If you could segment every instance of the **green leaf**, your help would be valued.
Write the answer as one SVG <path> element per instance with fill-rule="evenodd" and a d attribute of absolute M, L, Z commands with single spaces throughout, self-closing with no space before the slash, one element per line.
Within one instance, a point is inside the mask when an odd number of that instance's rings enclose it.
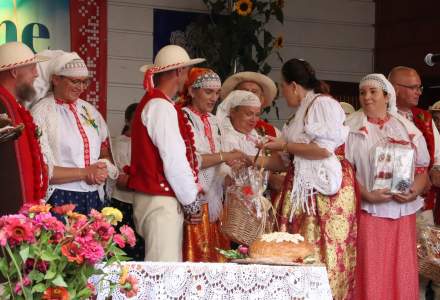
<path fill-rule="evenodd" d="M 44 250 L 41 255 L 41 259 L 45 261 L 54 261 L 60 258 L 55 254 L 52 251 Z"/>
<path fill-rule="evenodd" d="M 91 294 L 92 294 L 90 289 L 86 288 L 82 289 L 82 290 L 78 292 L 77 297 L 81 299 L 87 298 L 91 296 Z"/>
<path fill-rule="evenodd" d="M 21 248 L 19 252 L 20 255 L 23 261 L 23 263 L 24 261 L 25 263 L 29 256 L 29 245 L 24 244 L 19 248 Z"/>
<path fill-rule="evenodd" d="M 37 284 L 32 287 L 32 293 L 43 293 L 46 289 L 46 288 L 45 284 L 41 283 Z"/>
<path fill-rule="evenodd" d="M 45 275 L 42 273 L 34 269 L 28 275 L 31 280 L 38 283 L 45 279 Z M 52 279 L 54 277 L 53 275 Z"/>
<path fill-rule="evenodd" d="M 57 286 L 63 287 L 67 287 L 67 285 L 62 276 L 60 275 L 62 274 L 58 274 L 55 278 L 55 279 L 52 280 L 52 283 Z"/>
<path fill-rule="evenodd" d="M 0 260 L 0 272 L 2 273 L 3 277 L 5 277 L 6 278 L 9 272 L 8 271 L 8 265 L 6 257 L 2 257 Z"/>
<path fill-rule="evenodd" d="M 50 280 L 54 278 L 55 278 L 56 274 L 56 271 L 49 269 L 44 277 L 44 279 Z"/>

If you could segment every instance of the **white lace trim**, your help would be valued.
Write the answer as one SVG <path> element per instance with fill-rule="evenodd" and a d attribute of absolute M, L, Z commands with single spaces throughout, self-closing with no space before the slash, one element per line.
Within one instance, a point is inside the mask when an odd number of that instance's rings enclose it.
<path fill-rule="evenodd" d="M 129 298 L 120 290 L 119 285 L 112 293 L 112 299 L 116 300 L 129 299 L 157 300 L 170 299 L 266 299 L 280 300 L 289 299 L 317 299 L 321 300 L 332 299 L 325 266 L 280 266 L 258 265 L 240 265 L 229 263 L 220 264 L 216 263 L 176 263 L 154 262 L 134 262 L 130 263 L 123 263 L 129 267 L 128 274 L 136 279 L 138 283 L 138 291 L 136 296 Z M 111 282 L 119 282 L 121 266 L 115 265 L 105 270 Z M 109 292 L 109 287 L 108 283 L 103 282 L 97 286 L 98 294 L 97 300 L 105 299 Z M 99 279 L 97 275 L 89 280 L 96 285 Z"/>

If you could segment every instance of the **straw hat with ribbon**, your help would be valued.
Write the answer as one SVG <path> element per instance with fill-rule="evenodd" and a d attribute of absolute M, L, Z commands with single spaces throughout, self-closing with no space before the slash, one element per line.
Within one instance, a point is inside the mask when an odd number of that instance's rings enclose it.
<path fill-rule="evenodd" d="M 235 90 L 238 85 L 243 82 L 254 82 L 262 88 L 263 92 L 264 99 L 262 99 L 262 108 L 268 107 L 272 102 L 275 98 L 277 93 L 277 88 L 273 80 L 267 76 L 260 73 L 254 72 L 240 72 L 231 76 L 226 79 L 222 86 L 221 93 L 221 99 L 225 99 L 231 91 Z"/>
<path fill-rule="evenodd" d="M 433 112 L 437 112 L 440 111 L 440 101 L 435 102 L 431 107 L 430 105 L 429 110 Z"/>
<path fill-rule="evenodd" d="M 19 42 L 10 42 L 0 45 L 0 72 L 3 71 L 36 63 L 48 60 L 49 59 L 43 56 L 35 55 L 29 47 L 23 43 Z"/>
<path fill-rule="evenodd" d="M 154 74 L 172 70 L 193 65 L 206 61 L 204 58 L 197 58 L 191 59 L 185 49 L 179 46 L 175 45 L 167 45 L 159 50 L 154 60 L 154 64 L 144 65 L 140 68 L 140 72 L 145 72 L 144 83 L 144 88 L 150 93 L 154 87 L 153 78 Z"/>

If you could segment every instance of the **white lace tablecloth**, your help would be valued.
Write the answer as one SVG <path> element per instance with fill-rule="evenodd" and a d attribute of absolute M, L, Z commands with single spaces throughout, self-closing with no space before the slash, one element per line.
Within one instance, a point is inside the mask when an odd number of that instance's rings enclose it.
<path fill-rule="evenodd" d="M 139 287 L 137 295 L 131 298 L 127 298 L 117 287 L 112 294 L 112 299 L 148 299 L 156 300 L 169 299 L 249 299 L 283 299 L 316 299 L 323 300 L 332 298 L 325 266 L 280 266 L 258 265 L 242 265 L 230 263 L 177 263 L 155 262 L 130 262 L 124 264 L 129 266 L 129 274 L 137 279 Z M 116 265 L 104 270 L 113 282 L 118 282 L 121 267 Z M 98 299 L 105 299 L 109 292 L 108 283 L 102 282 L 97 286 L 98 294 Z M 96 285 L 97 277 L 91 279 Z"/>

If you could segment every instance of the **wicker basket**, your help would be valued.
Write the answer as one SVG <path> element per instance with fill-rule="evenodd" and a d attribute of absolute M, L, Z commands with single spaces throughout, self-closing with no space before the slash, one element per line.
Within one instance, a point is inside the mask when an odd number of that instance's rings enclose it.
<path fill-rule="evenodd" d="M 221 228 L 222 232 L 230 238 L 234 242 L 245 245 L 249 245 L 269 228 L 268 223 L 268 217 L 271 206 L 265 207 L 262 218 L 257 218 L 256 213 L 250 210 L 238 196 L 234 191 L 228 190 L 226 198 L 227 199 L 223 212 Z"/>
<path fill-rule="evenodd" d="M 440 284 L 440 263 L 437 262 L 426 258 L 423 258 L 419 259 L 419 273 L 425 277 L 428 278 L 437 283 Z"/>

